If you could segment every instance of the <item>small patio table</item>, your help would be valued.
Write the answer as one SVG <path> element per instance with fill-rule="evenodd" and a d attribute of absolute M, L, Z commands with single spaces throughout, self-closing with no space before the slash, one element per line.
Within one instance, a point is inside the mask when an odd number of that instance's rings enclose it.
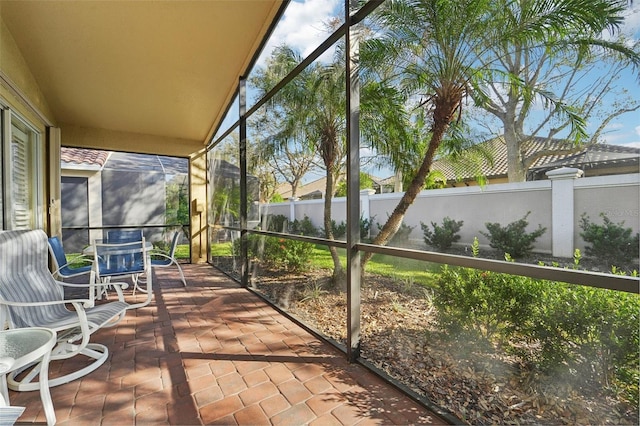
<path fill-rule="evenodd" d="M 92 300 L 96 300 L 106 296 L 107 287 L 113 278 L 130 277 L 133 283 L 134 295 L 137 289 L 149 294 L 146 301 L 137 304 L 131 305 L 129 309 L 145 306 L 150 303 L 152 295 L 150 291 L 152 284 L 150 264 L 150 253 L 153 248 L 153 243 L 143 239 L 140 241 L 116 242 L 108 242 L 98 239 L 90 246 L 83 250 L 83 254 L 94 257 L 93 268 L 91 276 L 91 284 L 102 284 L 94 289 L 96 293 L 89 294 Z M 146 290 L 139 287 L 140 279 L 143 274 L 147 276 L 145 281 L 147 285 Z"/>
<path fill-rule="evenodd" d="M 4 330 L 0 331 L 0 380 L 0 405 L 9 406 L 9 399 L 7 381 L 7 375 L 41 360 L 41 365 L 39 373 L 39 379 L 41 398 L 48 426 L 55 424 L 56 419 L 49 388 L 48 377 L 49 362 L 52 349 L 56 342 L 56 332 L 47 328 L 34 327 L 32 328 L 21 328 Z M 21 390 L 15 388 L 11 386 L 12 390 Z"/>

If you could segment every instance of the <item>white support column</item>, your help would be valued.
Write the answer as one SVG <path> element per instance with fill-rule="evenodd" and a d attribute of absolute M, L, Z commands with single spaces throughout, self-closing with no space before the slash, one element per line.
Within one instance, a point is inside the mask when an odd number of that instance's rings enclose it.
<path fill-rule="evenodd" d="M 574 168 L 563 167 L 545 173 L 552 183 L 552 255 L 556 257 L 564 257 L 571 258 L 574 253 L 574 183 L 575 179 L 582 177 L 584 172 L 582 170 Z"/>
<path fill-rule="evenodd" d="M 297 197 L 290 197 L 289 199 L 290 203 L 289 222 L 289 223 L 293 223 L 294 222 L 296 218 L 295 211 L 295 202 L 300 199 Z"/>
<path fill-rule="evenodd" d="M 364 189 L 360 191 L 360 219 L 371 220 L 370 215 L 370 196 L 375 194 L 375 190 L 371 189 Z M 370 238 L 370 234 L 365 237 Z"/>

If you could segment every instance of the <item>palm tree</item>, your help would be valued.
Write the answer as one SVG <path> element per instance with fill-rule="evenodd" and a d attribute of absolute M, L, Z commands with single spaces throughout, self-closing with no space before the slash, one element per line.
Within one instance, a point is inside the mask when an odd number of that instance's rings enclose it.
<path fill-rule="evenodd" d="M 325 173 L 325 193 L 323 211 L 323 225 L 326 239 L 333 240 L 332 217 L 332 199 L 345 175 L 346 147 L 346 80 L 344 57 L 339 47 L 334 61 L 328 64 L 317 62 L 310 65 L 274 96 L 268 105 L 281 111 L 278 117 L 277 131 L 263 140 L 272 144 L 293 143 L 299 149 L 316 154 Z M 403 135 L 406 123 L 403 99 L 395 89 L 377 82 L 371 82 L 362 86 L 363 100 L 360 113 L 363 118 L 362 134 L 367 138 L 380 137 L 385 140 L 401 141 L 406 139 Z M 272 82 L 280 80 L 301 61 L 300 55 L 287 46 L 280 46 L 274 50 L 265 71 L 258 74 L 262 81 L 258 86 L 262 96 L 273 86 Z M 345 277 L 337 249 L 329 246 L 334 265 L 333 280 L 335 284 L 342 284 Z"/>
<path fill-rule="evenodd" d="M 345 71 L 337 64 L 326 65 L 317 62 L 310 65 L 273 97 L 268 104 L 269 108 L 274 108 L 280 111 L 274 133 L 263 140 L 272 146 L 279 145 L 280 152 L 292 145 L 303 151 L 314 153 L 318 156 L 322 164 L 326 177 L 323 223 L 326 239 L 333 239 L 331 220 L 331 199 L 344 173 L 344 163 L 346 156 L 344 140 L 346 99 L 345 92 Z M 274 50 L 265 70 L 259 73 L 254 81 L 258 82 L 259 95 L 263 95 L 278 81 L 285 77 L 302 59 L 299 53 L 287 46 L 279 46 Z M 344 272 L 336 248 L 330 247 L 334 267 L 333 278 L 344 276 Z"/>
<path fill-rule="evenodd" d="M 419 98 L 418 107 L 427 109 L 430 122 L 427 147 L 421 162 L 405 193 L 374 240 L 374 244 L 385 245 L 397 231 L 407 210 L 423 187 L 435 155 L 447 136 L 455 138 L 455 130 L 462 117 L 465 98 L 472 97 L 478 102 L 489 98 L 482 90 L 483 83 L 493 75 L 492 63 L 480 60 L 485 58 L 490 46 L 508 46 L 519 40 L 522 46 L 546 46 L 583 47 L 591 40 L 587 36 L 619 25 L 619 6 L 605 0 L 518 0 L 498 2 L 491 0 L 399 0 L 387 2 L 379 9 L 374 22 L 380 35 L 364 44 L 362 48 L 364 65 L 370 64 L 374 68 L 386 63 L 398 72 L 391 79 L 403 89 L 408 99 Z M 518 75 L 507 75 L 510 85 L 522 88 L 529 96 L 540 95 L 568 118 L 573 133 L 584 133 L 584 122 L 567 106 L 535 87 L 524 87 Z M 522 13 L 524 17 L 516 24 L 513 20 L 495 18 L 504 15 L 504 7 L 514 14 Z M 362 261 L 363 269 L 372 254 L 366 252 Z M 575 28 L 589 28 L 588 32 L 576 33 Z M 521 9 L 520 3 L 534 6 Z"/>
<path fill-rule="evenodd" d="M 527 156 L 525 146 L 533 137 L 540 136 L 550 141 L 571 124 L 571 120 L 558 117 L 555 105 L 564 104 L 575 113 L 578 124 L 568 136 L 561 152 L 557 150 L 552 154 L 571 153 L 582 148 L 585 142 L 589 144 L 596 143 L 604 126 L 617 116 L 639 109 L 640 105 L 637 99 L 624 102 L 622 98 L 623 90 L 618 91 L 615 104 L 602 109 L 604 95 L 613 96 L 613 82 L 626 67 L 638 65 L 640 44 L 627 45 L 624 41 L 608 41 L 602 37 L 603 27 L 617 24 L 621 18 L 626 2 L 618 1 L 603 9 L 596 9 L 608 5 L 598 2 L 585 2 L 583 7 L 598 11 L 603 21 L 595 25 L 584 25 L 582 20 L 570 21 L 563 24 L 564 31 L 553 35 L 543 44 L 528 38 L 515 38 L 506 43 L 488 43 L 486 55 L 478 58 L 488 70 L 494 70 L 491 79 L 485 77 L 483 91 L 475 91 L 484 97 L 484 90 L 490 95 L 478 100 L 477 104 L 497 118 L 501 125 L 508 154 L 508 176 L 510 182 L 524 181 L 527 170 L 539 157 L 551 154 L 543 151 Z M 502 0 L 495 20 L 515 29 L 526 29 L 534 14 L 554 12 L 545 9 L 540 1 L 522 0 L 512 1 Z M 531 113 L 539 99 L 535 92 L 536 88 L 543 88 L 555 101 L 535 123 Z M 587 142 L 583 123 L 596 121 L 599 115 L 602 121 L 600 126 Z M 519 77 L 516 84 L 510 83 L 514 76 Z"/>

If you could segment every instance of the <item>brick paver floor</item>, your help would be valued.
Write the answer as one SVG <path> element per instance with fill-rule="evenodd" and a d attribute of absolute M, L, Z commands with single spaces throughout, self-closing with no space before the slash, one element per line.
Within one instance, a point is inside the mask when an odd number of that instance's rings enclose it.
<path fill-rule="evenodd" d="M 154 300 L 149 306 L 128 312 L 126 318 L 117 326 L 96 332 L 91 340 L 107 345 L 110 352 L 107 362 L 84 378 L 51 389 L 58 425 L 301 425 L 360 425 L 447 424 L 444 420 L 415 402 L 358 364 L 349 364 L 341 352 L 310 334 L 256 296 L 208 265 L 184 265 L 189 287 L 183 288 L 174 267 L 156 271 Z M 19 422 L 25 424 L 46 422 L 38 392 L 10 392 L 11 404 L 27 407 Z M 83 361 L 78 356 L 64 362 L 53 362 L 50 368 L 52 377 Z"/>

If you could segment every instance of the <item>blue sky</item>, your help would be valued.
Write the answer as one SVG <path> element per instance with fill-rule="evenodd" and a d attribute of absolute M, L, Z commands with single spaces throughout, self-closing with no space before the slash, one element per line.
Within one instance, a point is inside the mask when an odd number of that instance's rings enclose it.
<path fill-rule="evenodd" d="M 330 18 L 339 16 L 344 0 L 295 0 L 292 1 L 266 47 L 263 57 L 267 57 L 272 48 L 283 43 L 295 48 L 305 56 L 314 50 L 327 36 L 325 24 Z M 615 118 L 607 127 L 604 137 L 607 143 L 640 147 L 640 110 Z M 627 12 L 624 26 L 620 29 L 625 35 L 636 40 L 640 39 L 640 1 L 635 1 Z M 640 82 L 638 78 L 638 70 L 634 73 L 629 69 L 627 75 L 622 81 L 633 98 L 640 99 Z"/>

